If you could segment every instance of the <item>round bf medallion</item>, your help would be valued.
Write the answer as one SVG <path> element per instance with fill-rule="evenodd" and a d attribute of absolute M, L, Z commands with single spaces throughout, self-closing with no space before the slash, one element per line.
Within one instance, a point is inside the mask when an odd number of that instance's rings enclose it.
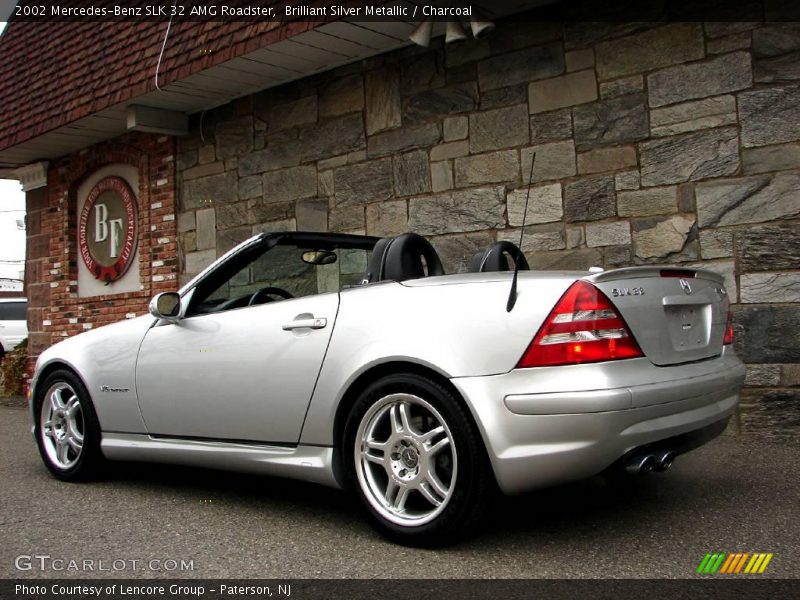
<path fill-rule="evenodd" d="M 78 235 L 79 250 L 85 264 L 94 277 L 107 283 L 113 282 L 123 276 L 132 261 L 137 241 L 137 205 L 136 198 L 127 182 L 120 177 L 108 176 L 99 181 L 88 194 L 79 218 Z"/>

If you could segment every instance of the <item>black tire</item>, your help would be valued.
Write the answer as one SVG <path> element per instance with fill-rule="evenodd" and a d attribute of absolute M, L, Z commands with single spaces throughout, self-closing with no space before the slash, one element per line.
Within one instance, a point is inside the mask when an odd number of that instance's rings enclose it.
<path fill-rule="evenodd" d="M 397 374 L 384 377 L 371 384 L 360 395 L 348 415 L 341 446 L 343 467 L 347 481 L 358 496 L 371 524 L 383 535 L 393 541 L 405 545 L 423 547 L 433 547 L 451 544 L 475 532 L 497 488 L 481 436 L 467 408 L 446 387 L 431 379 L 415 374 Z M 401 404 L 404 397 L 415 398 L 406 410 L 414 423 L 433 423 L 430 429 L 412 425 L 409 431 L 432 433 L 438 419 L 443 430 L 438 440 L 449 437 L 440 454 L 423 455 L 434 445 L 434 438 L 424 444 L 427 450 L 420 450 L 416 459 L 411 456 L 418 475 L 403 473 L 408 464 L 402 462 L 403 451 L 383 453 L 383 464 L 371 465 L 361 457 L 365 446 L 365 432 L 368 424 L 381 418 L 378 414 L 390 415 L 392 402 Z M 406 511 L 405 505 L 410 502 L 424 507 L 426 501 L 435 515 L 422 516 L 431 520 L 419 524 L 395 522 L 391 519 L 403 519 L 400 514 L 391 514 L 396 508 L 390 506 L 388 487 L 391 483 L 399 491 L 395 497 L 407 486 L 425 487 L 427 493 L 441 501 L 439 506 L 430 502 L 420 489 L 411 489 L 405 492 L 402 512 Z M 447 496 L 431 492 L 443 488 L 427 486 L 426 472 L 430 471 L 431 464 L 438 483 L 446 482 Z M 380 489 L 376 478 L 386 478 L 386 506 L 381 506 Z M 449 473 L 437 473 L 443 463 L 446 472 L 449 461 Z M 401 481 L 400 475 L 414 478 L 409 481 Z M 391 447 L 390 438 L 386 440 L 386 448 Z M 421 399 L 425 404 L 412 404 Z"/>
<path fill-rule="evenodd" d="M 45 465 L 54 477 L 64 481 L 83 481 L 96 478 L 101 475 L 105 462 L 100 446 L 101 442 L 101 431 L 96 413 L 87 390 L 79 378 L 71 370 L 59 369 L 49 374 L 37 387 L 37 393 L 34 399 L 34 433 L 38 449 Z M 74 400 L 79 408 L 74 417 L 67 417 L 60 414 L 50 422 L 55 424 L 45 427 L 43 413 L 50 415 L 52 405 L 51 400 L 54 390 L 61 390 L 60 396 L 63 400 L 64 405 L 68 405 Z M 57 431 L 66 432 L 62 440 L 77 439 L 72 433 L 77 430 L 82 436 L 82 443 L 80 451 L 68 447 L 64 464 L 60 462 L 59 448 L 70 445 L 67 441 L 57 444 Z"/>

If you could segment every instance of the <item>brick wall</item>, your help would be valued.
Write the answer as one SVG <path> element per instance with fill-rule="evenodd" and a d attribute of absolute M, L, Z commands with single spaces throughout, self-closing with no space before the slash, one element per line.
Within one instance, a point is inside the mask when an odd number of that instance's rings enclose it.
<path fill-rule="evenodd" d="M 194 118 L 192 135 L 180 141 L 177 165 L 181 203 L 178 226 L 184 280 L 239 241 L 264 230 L 326 230 L 391 235 L 410 230 L 429 236 L 449 272 L 462 270 L 473 253 L 500 239 L 518 240 L 532 153 L 537 155 L 524 249 L 533 268 L 609 268 L 634 264 L 671 263 L 705 267 L 723 274 L 734 307 L 739 351 L 750 369 L 740 419 L 741 430 L 800 431 L 800 235 L 800 28 L 797 24 L 679 23 L 656 27 L 633 24 L 574 24 L 565 29 L 548 23 L 502 22 L 488 40 L 443 47 L 440 38 L 431 49 L 408 48 L 245 98 Z"/>
<path fill-rule="evenodd" d="M 130 134 L 51 163 L 48 173 L 48 186 L 27 192 L 27 265 L 29 349 L 32 361 L 45 348 L 62 339 L 102 325 L 144 314 L 152 294 L 176 289 L 178 268 L 175 211 L 175 142 L 173 138 L 139 134 Z M 77 248 L 77 189 L 83 180 L 103 166 L 116 163 L 123 163 L 135 166 L 139 172 L 138 219 L 141 290 L 137 292 L 78 298 L 77 275 L 79 256 Z"/>

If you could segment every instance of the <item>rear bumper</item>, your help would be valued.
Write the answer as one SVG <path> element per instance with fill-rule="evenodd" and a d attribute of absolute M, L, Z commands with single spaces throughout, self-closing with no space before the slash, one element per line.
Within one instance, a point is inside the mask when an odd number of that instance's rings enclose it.
<path fill-rule="evenodd" d="M 657 368 L 645 358 L 577 366 L 516 370 L 503 375 L 469 378 L 455 378 L 451 380 L 470 406 L 483 436 L 500 488 L 510 494 L 591 476 L 604 470 L 634 449 L 672 438 L 692 441 L 682 445 L 676 441 L 674 450 L 679 453 L 708 441 L 708 432 L 719 433 L 735 409 L 744 376 L 744 367 L 729 347 L 720 357 L 699 363 Z"/>

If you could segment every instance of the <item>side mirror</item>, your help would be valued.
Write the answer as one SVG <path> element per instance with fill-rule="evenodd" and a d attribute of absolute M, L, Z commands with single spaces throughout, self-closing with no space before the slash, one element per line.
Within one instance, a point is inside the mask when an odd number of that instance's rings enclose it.
<path fill-rule="evenodd" d="M 149 311 L 152 316 L 174 323 L 180 320 L 180 295 L 175 292 L 165 292 L 157 295 L 149 302 Z"/>

